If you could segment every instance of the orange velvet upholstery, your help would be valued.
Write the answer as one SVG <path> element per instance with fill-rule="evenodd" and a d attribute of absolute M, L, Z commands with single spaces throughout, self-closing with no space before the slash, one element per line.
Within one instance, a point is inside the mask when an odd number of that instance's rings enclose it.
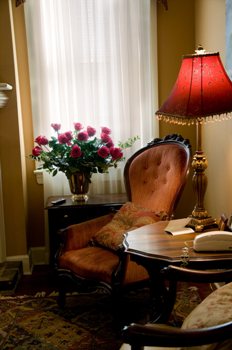
<path fill-rule="evenodd" d="M 127 192 L 129 192 L 131 196 L 131 201 L 135 204 L 144 205 L 145 207 L 157 212 L 164 212 L 171 214 L 175 206 L 177 193 L 180 191 L 186 179 L 186 172 L 188 168 L 188 156 L 182 146 L 178 144 L 173 144 L 170 148 L 170 144 L 166 144 L 161 147 L 153 147 L 152 149 L 148 149 L 129 161 L 126 166 L 125 173 L 127 186 L 128 187 Z"/>
<path fill-rule="evenodd" d="M 147 271 L 142 267 L 131 261 L 127 255 L 123 253 L 123 234 L 130 230 L 168 217 L 172 215 L 185 184 L 190 164 L 190 146 L 188 141 L 183 139 L 180 135 L 170 135 L 163 139 L 155 139 L 146 146 L 135 153 L 126 163 L 124 173 L 125 185 L 129 201 L 115 215 L 111 214 L 68 227 L 65 232 L 63 248 L 61 249 L 57 259 L 57 270 L 59 279 L 60 303 L 63 304 L 66 290 L 66 278 L 75 282 L 97 282 L 107 284 L 109 288 L 118 288 L 143 281 L 148 279 Z"/>
<path fill-rule="evenodd" d="M 71 250 L 75 250 L 80 249 L 86 247 L 89 243 L 94 234 L 113 219 L 114 215 L 113 213 L 111 214 L 105 215 L 101 217 L 83 222 L 79 224 L 71 225 L 68 227 L 65 233 L 65 243 L 64 250 L 66 251 Z"/>
<path fill-rule="evenodd" d="M 120 260 L 118 255 L 108 250 L 97 247 L 93 247 L 89 246 L 78 250 L 70 250 L 65 252 L 60 258 L 60 264 L 64 269 L 68 269 L 79 276 L 84 278 L 88 277 L 88 278 L 93 280 L 100 281 L 110 284 L 112 283 L 112 272 L 116 270 L 119 264 Z"/>

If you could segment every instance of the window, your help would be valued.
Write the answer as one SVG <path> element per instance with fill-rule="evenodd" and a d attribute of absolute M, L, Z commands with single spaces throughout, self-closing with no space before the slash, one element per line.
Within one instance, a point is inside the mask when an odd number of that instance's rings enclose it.
<path fill-rule="evenodd" d="M 154 79 L 151 66 L 150 9 L 150 0 L 28 0 L 25 4 L 25 10 L 28 44 L 32 97 L 33 119 L 35 135 L 52 135 L 51 123 L 61 123 L 63 131 L 72 129 L 74 122 L 80 122 L 85 126 L 91 125 L 99 130 L 101 126 L 108 126 L 112 131 L 112 138 L 116 141 L 124 141 L 130 137 L 138 135 L 140 139 L 125 155 L 127 159 L 137 149 L 144 145 L 154 137 L 155 120 L 154 115 L 156 108 L 154 94 Z M 123 163 L 120 168 L 111 170 L 109 174 L 100 174 L 95 176 L 89 193 L 124 192 L 123 173 Z M 45 199 L 50 195 L 70 194 L 66 179 L 60 174 L 54 178 L 46 175 L 45 186 Z"/>

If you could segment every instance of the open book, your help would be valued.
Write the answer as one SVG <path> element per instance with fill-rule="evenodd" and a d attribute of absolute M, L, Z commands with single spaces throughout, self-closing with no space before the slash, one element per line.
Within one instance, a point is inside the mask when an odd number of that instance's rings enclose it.
<path fill-rule="evenodd" d="M 186 226 L 190 221 L 192 219 L 188 218 L 182 218 L 184 219 L 180 219 L 170 220 L 168 224 L 165 228 L 165 230 L 167 233 L 171 233 L 173 235 L 178 235 L 183 234 L 192 233 L 195 231 L 191 228 Z"/>

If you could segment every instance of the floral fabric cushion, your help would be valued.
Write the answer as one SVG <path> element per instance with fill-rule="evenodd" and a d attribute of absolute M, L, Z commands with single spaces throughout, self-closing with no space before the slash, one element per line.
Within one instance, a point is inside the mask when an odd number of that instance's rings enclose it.
<path fill-rule="evenodd" d="M 219 288 L 213 292 L 202 301 L 187 317 L 184 321 L 181 328 L 185 329 L 194 328 L 200 328 L 207 327 L 224 323 L 232 321 L 232 282 Z M 206 345 L 184 348 L 179 348 L 178 350 L 232 350 L 232 338 L 223 342 Z"/>
<path fill-rule="evenodd" d="M 182 325 L 182 329 L 198 328 L 202 328 L 220 324 L 228 322 L 232 320 L 232 282 L 219 288 L 213 292 L 208 296 L 187 316 Z M 169 349 L 176 350 L 232 350 L 232 339 L 229 339 L 220 343 L 190 347 L 173 348 L 155 347 L 145 347 L 144 350 L 165 350 Z M 120 350 L 129 350 L 130 346 L 124 343 Z"/>
<path fill-rule="evenodd" d="M 136 205 L 131 202 L 126 202 L 115 215 L 111 222 L 106 225 L 98 231 L 95 235 L 92 240 L 93 244 L 100 245 L 115 251 L 123 250 L 123 244 L 124 234 L 129 231 L 145 225 L 151 224 L 162 219 L 164 217 L 164 213 L 155 213 L 150 210 Z"/>

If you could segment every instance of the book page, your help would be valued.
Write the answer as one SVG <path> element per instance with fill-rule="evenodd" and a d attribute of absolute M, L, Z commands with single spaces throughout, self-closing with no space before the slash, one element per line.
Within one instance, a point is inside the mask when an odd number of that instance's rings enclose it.
<path fill-rule="evenodd" d="M 194 231 L 193 229 L 189 227 L 185 227 L 190 221 L 192 219 L 188 218 L 182 218 L 184 219 L 180 219 L 170 220 L 168 224 L 165 228 L 165 230 L 167 233 L 171 233 L 173 235 L 185 234 L 189 233 L 193 233 Z"/>

